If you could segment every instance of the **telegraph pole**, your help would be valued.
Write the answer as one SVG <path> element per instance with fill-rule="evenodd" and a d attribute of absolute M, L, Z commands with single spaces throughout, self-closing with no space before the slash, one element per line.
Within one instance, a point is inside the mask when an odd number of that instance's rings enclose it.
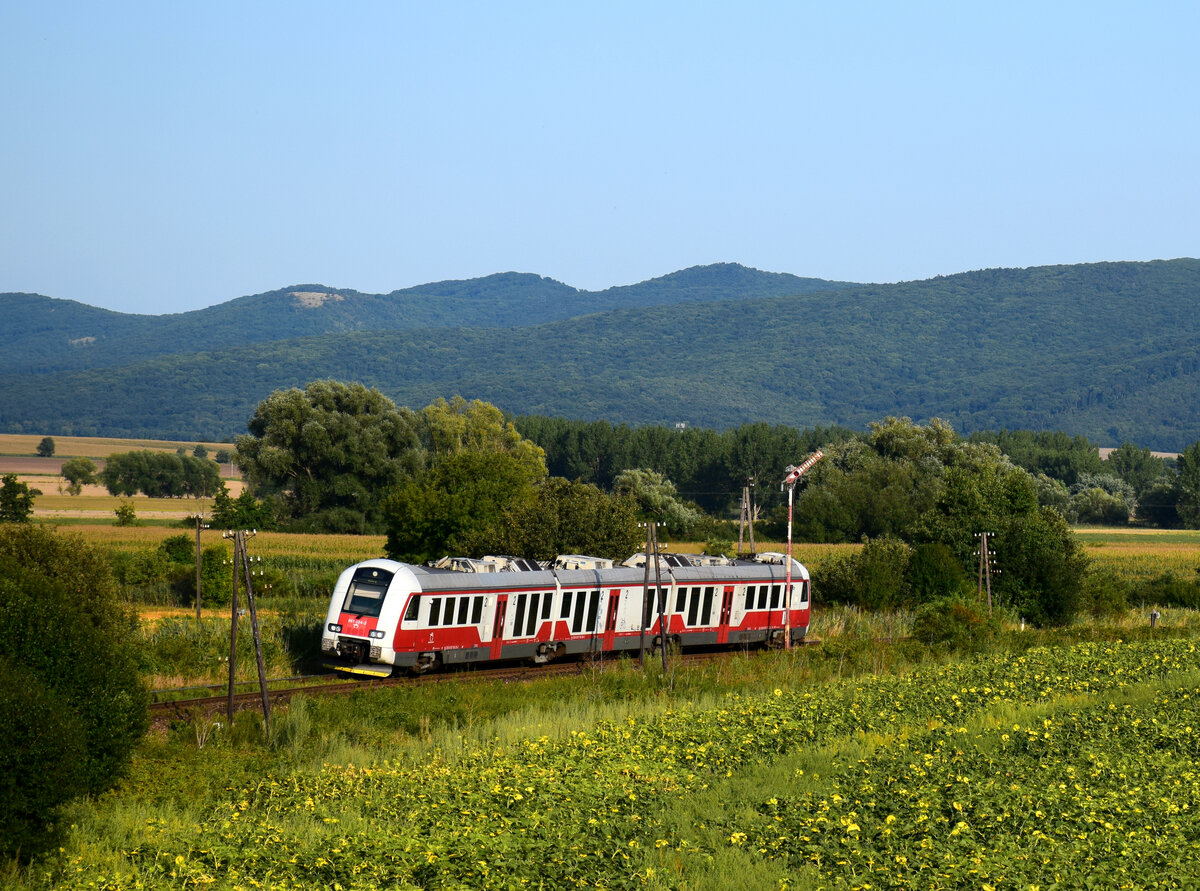
<path fill-rule="evenodd" d="M 209 528 L 208 525 L 203 523 L 203 515 L 199 514 L 195 517 L 196 523 L 196 588 L 195 609 L 197 622 L 200 623 L 201 619 L 201 598 L 202 576 L 201 571 L 202 565 L 201 538 L 200 534 L 202 529 Z"/>
<path fill-rule="evenodd" d="M 990 616 L 993 608 L 991 586 L 991 576 L 1001 571 L 993 566 L 992 557 L 989 545 L 989 540 L 995 534 L 986 532 L 975 533 L 975 537 L 980 540 L 980 548 L 977 553 L 979 557 L 977 601 L 982 601 L 985 591 Z"/>
<path fill-rule="evenodd" d="M 237 624 L 239 615 L 238 604 L 238 588 L 239 566 L 244 578 L 262 703 L 265 727 L 270 730 L 270 707 L 260 633 L 249 558 L 246 549 L 246 537 L 255 535 L 256 531 L 237 530 L 224 533 L 224 538 L 233 540 L 234 549 L 233 568 L 234 572 L 231 617 L 229 682 L 227 708 L 229 722 L 233 722 Z"/>

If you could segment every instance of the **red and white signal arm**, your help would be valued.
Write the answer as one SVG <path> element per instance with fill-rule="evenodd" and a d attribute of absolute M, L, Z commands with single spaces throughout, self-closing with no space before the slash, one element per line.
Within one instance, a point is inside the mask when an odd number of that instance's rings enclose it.
<path fill-rule="evenodd" d="M 798 466 L 790 467 L 789 472 L 783 483 L 784 486 L 793 485 L 799 478 L 799 477 L 809 469 L 823 457 L 823 453 L 819 449 Z"/>

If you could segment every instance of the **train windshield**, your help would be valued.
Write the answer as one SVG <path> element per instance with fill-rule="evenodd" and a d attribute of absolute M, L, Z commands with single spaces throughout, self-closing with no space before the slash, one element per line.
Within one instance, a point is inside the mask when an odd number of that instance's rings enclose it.
<path fill-rule="evenodd" d="M 368 617 L 378 617 L 381 611 L 385 595 L 394 574 L 378 568 L 363 567 L 356 570 L 352 579 L 341 612 Z"/>

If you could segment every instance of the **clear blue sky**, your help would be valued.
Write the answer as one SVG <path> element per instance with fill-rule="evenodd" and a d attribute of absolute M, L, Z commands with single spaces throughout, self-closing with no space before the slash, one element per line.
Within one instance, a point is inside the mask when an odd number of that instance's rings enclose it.
<path fill-rule="evenodd" d="M 317 283 L 372 292 L 512 270 L 535 272 L 586 290 L 636 282 L 694 265 L 725 261 L 807 276 L 879 283 L 985 268 L 1200 255 L 1199 4 L 1080 2 L 477 3 L 383 2 L 8 2 L 0 8 L 0 291 L 30 291 L 130 312 L 181 312 L 292 284 Z"/>

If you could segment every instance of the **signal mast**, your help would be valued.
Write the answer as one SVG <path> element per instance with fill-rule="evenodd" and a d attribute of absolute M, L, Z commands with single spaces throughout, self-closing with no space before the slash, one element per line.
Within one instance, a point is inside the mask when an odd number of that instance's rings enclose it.
<path fill-rule="evenodd" d="M 787 530 L 785 624 L 784 629 L 784 643 L 785 649 L 790 649 L 790 624 L 792 581 L 792 540 L 793 518 L 793 496 L 795 484 L 803 474 L 824 457 L 822 451 L 818 450 L 798 466 L 788 465 L 787 470 L 787 475 L 781 483 L 781 491 L 786 488 L 788 495 L 788 517 Z"/>

